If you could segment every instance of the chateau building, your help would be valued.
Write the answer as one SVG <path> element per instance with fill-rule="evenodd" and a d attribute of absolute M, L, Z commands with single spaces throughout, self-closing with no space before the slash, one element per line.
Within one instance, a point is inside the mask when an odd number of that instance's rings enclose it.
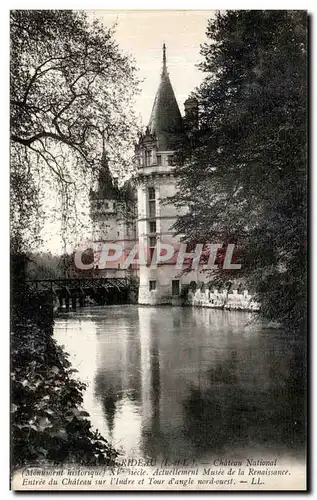
<path fill-rule="evenodd" d="M 138 303 L 153 305 L 160 304 L 182 304 L 182 287 L 193 282 L 203 284 L 211 279 L 203 270 L 203 266 L 186 273 L 176 266 L 180 245 L 180 235 L 175 236 L 173 226 L 180 212 L 169 200 L 176 192 L 175 160 L 173 156 L 186 132 L 186 123 L 191 122 L 191 128 L 198 126 L 198 112 L 197 101 L 191 97 L 184 102 L 185 116 L 181 115 L 167 69 L 165 43 L 163 49 L 163 61 L 159 84 L 148 125 L 144 134 L 140 135 L 135 148 L 135 158 L 137 165 L 136 176 L 119 189 L 111 176 L 105 153 L 99 180 L 99 188 L 91 194 L 91 210 L 94 223 L 94 241 L 117 243 L 124 249 L 121 261 L 109 262 L 105 268 L 101 269 L 96 265 L 95 272 L 102 275 L 119 277 L 133 274 L 139 278 Z M 228 297 L 220 291 L 208 289 L 202 298 L 198 297 L 199 305 L 206 299 L 210 307 L 221 306 Z M 123 262 L 137 241 L 139 252 L 139 265 L 132 264 L 128 267 L 123 266 Z M 173 248 L 173 254 L 164 260 L 160 258 L 166 251 L 168 245 Z"/>

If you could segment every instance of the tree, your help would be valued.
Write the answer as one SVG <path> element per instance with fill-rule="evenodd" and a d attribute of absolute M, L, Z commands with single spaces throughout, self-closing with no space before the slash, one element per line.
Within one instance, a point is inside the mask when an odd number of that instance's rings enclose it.
<path fill-rule="evenodd" d="M 23 240 L 30 240 L 31 229 L 36 236 L 39 232 L 38 222 L 43 199 L 52 196 L 53 191 L 58 191 L 63 209 L 64 227 L 75 222 L 74 199 L 76 193 L 85 191 L 86 195 L 99 167 L 103 147 L 107 152 L 112 164 L 117 168 L 128 169 L 128 163 L 126 155 L 136 131 L 135 118 L 132 109 L 132 99 L 137 90 L 136 69 L 128 56 L 122 54 L 113 38 L 114 30 L 105 28 L 98 20 L 90 21 L 84 12 L 53 10 L 38 11 L 24 10 L 11 12 L 11 195 L 12 235 L 23 234 Z"/>
<path fill-rule="evenodd" d="M 115 459 L 117 453 L 97 431 L 93 431 L 86 412 L 81 408 L 84 386 L 74 378 L 67 356 L 52 337 L 53 327 L 53 294 L 34 291 L 26 279 L 27 269 L 31 256 L 26 252 L 32 249 L 39 238 L 44 205 L 49 199 L 55 220 L 61 214 L 61 229 L 64 236 L 71 227 L 77 228 L 81 215 L 85 216 L 84 204 L 88 205 L 90 188 L 101 166 L 101 156 L 106 152 L 113 167 L 128 169 L 127 154 L 136 130 L 131 101 L 137 89 L 136 71 L 131 60 L 121 53 L 113 38 L 114 31 L 107 29 L 98 21 L 90 21 L 85 13 L 68 11 L 23 11 L 11 12 L 11 252 L 11 293 L 12 459 L 12 465 L 46 460 L 51 463 L 65 461 L 95 465 Z M 34 256 L 39 266 L 33 273 L 58 273 L 56 258 L 38 254 Z M 62 255 L 65 263 L 70 256 Z"/>
<path fill-rule="evenodd" d="M 190 207 L 186 215 L 179 217 L 175 227 L 189 243 L 236 243 L 242 268 L 239 277 L 246 278 L 261 304 L 261 310 L 264 315 L 294 328 L 302 328 L 305 323 L 306 307 L 306 188 L 307 139 L 306 120 L 307 14 L 302 11 L 226 11 L 208 22 L 207 33 L 210 43 L 203 45 L 200 51 L 204 58 L 200 66 L 207 76 L 194 94 L 199 104 L 200 121 L 198 130 L 189 130 L 189 138 L 177 156 L 179 165 L 177 169 L 179 193 L 174 200 L 177 205 Z M 226 271 L 219 269 L 215 275 L 223 278 Z"/>

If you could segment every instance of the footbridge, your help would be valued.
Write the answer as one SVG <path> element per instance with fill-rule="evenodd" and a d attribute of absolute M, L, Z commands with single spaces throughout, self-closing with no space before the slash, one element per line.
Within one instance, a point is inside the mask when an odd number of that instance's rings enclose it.
<path fill-rule="evenodd" d="M 131 301 L 131 294 L 135 293 L 136 284 L 134 279 L 130 277 L 94 277 L 92 278 L 84 277 L 78 278 L 50 279 L 31 280 L 27 280 L 27 284 L 31 291 L 39 295 L 50 297 L 53 299 L 54 307 L 59 308 L 73 309 L 94 303 L 99 305 L 110 304 L 127 303 Z"/>

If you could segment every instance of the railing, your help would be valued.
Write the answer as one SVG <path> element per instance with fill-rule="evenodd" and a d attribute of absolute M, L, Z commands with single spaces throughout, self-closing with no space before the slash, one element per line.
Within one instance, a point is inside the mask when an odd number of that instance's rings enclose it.
<path fill-rule="evenodd" d="M 50 279 L 30 280 L 26 280 L 26 283 L 38 290 L 55 290 L 68 288 L 71 289 L 85 289 L 89 288 L 93 289 L 102 288 L 109 288 L 114 287 L 118 289 L 128 288 L 130 285 L 131 279 L 124 277 L 119 278 L 105 277 L 90 278 L 66 278 Z"/>

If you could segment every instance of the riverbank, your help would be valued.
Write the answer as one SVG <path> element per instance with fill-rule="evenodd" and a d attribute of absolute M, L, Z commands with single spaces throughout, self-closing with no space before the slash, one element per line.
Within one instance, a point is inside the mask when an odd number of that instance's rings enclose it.
<path fill-rule="evenodd" d="M 66 462 L 87 465 L 105 464 L 115 460 L 117 453 L 99 433 L 93 430 L 88 413 L 82 409 L 83 396 L 86 386 L 74 376 L 75 371 L 68 359 L 68 355 L 53 337 L 53 316 L 41 313 L 41 308 L 33 309 L 33 314 L 25 315 L 25 308 L 23 313 L 13 315 L 11 329 L 11 463 L 12 467 L 28 464 L 47 463 L 61 463 Z"/>

